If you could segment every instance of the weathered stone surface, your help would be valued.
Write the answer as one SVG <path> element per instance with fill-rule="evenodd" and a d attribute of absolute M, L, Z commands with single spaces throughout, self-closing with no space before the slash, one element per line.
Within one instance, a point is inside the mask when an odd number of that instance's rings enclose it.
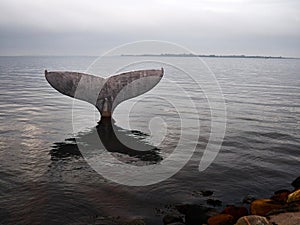
<path fill-rule="evenodd" d="M 276 215 L 274 215 L 270 216 L 270 222 L 277 225 L 299 225 L 300 223 L 300 212 L 287 212 L 289 213 L 284 213 Z"/>
<path fill-rule="evenodd" d="M 294 180 L 291 184 L 295 189 L 295 190 L 300 189 L 300 176 Z"/>
<path fill-rule="evenodd" d="M 254 201 L 253 201 L 250 206 L 250 213 L 254 215 L 257 215 L 264 216 L 269 212 L 273 210 L 277 210 L 282 208 L 283 206 L 283 205 L 273 201 L 274 200 L 268 199 L 258 199 Z"/>
<path fill-rule="evenodd" d="M 234 225 L 234 217 L 228 214 L 220 214 L 209 218 L 208 221 L 208 225 Z"/>
<path fill-rule="evenodd" d="M 296 201 L 300 201 L 300 189 L 297 190 L 288 195 L 287 203 L 296 202 Z"/>
<path fill-rule="evenodd" d="M 163 217 L 163 221 L 164 225 L 166 225 L 177 222 L 183 222 L 183 219 L 181 217 L 170 215 L 166 215 Z"/>
<path fill-rule="evenodd" d="M 288 196 L 291 192 L 288 190 L 281 190 L 274 192 L 274 195 L 270 198 L 273 200 L 280 203 L 285 203 L 287 201 L 288 197 Z"/>
<path fill-rule="evenodd" d="M 231 205 L 227 206 L 222 212 L 222 213 L 231 215 L 232 217 L 233 215 L 234 221 L 236 221 L 241 217 L 246 216 L 248 215 L 248 211 L 247 208 L 246 208 L 242 206 L 238 207 Z"/>
<path fill-rule="evenodd" d="M 245 216 L 240 218 L 236 223 L 235 225 L 273 225 L 266 219 L 268 218 L 260 216 L 252 215 L 248 215 L 250 216 Z"/>

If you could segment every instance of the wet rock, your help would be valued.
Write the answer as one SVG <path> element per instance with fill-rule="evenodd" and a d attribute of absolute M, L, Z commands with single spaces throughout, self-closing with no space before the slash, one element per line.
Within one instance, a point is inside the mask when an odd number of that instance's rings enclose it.
<path fill-rule="evenodd" d="M 247 197 L 246 195 L 242 201 L 242 203 L 248 204 L 252 204 L 250 203 L 252 202 L 257 199 L 252 195 L 247 195 Z"/>
<path fill-rule="evenodd" d="M 253 201 L 250 206 L 250 213 L 254 215 L 257 215 L 264 216 L 269 212 L 273 210 L 277 210 L 282 208 L 283 206 L 283 205 L 276 202 L 270 199 L 258 199 L 254 201 Z"/>
<path fill-rule="evenodd" d="M 249 215 L 251 216 L 245 216 L 240 218 L 235 225 L 272 225 L 267 219 L 266 217 L 259 216 L 253 215 Z"/>
<path fill-rule="evenodd" d="M 209 218 L 209 214 L 211 211 L 211 209 L 200 205 L 192 204 L 186 204 L 182 205 L 178 205 L 174 207 L 181 213 L 185 215 L 185 224 L 188 225 L 196 225 L 203 224 L 207 223 L 207 219 Z"/>
<path fill-rule="evenodd" d="M 231 215 L 232 216 L 233 216 L 235 222 L 241 217 L 246 216 L 248 215 L 248 211 L 247 208 L 243 207 L 244 206 L 237 207 L 233 205 L 228 205 L 222 212 L 222 213 Z"/>
<path fill-rule="evenodd" d="M 297 190 L 288 195 L 287 203 L 296 202 L 296 201 L 300 201 L 300 189 Z"/>
<path fill-rule="evenodd" d="M 285 206 L 286 210 L 286 212 L 300 212 L 300 202 L 293 202 L 291 203 L 290 203 Z"/>
<path fill-rule="evenodd" d="M 203 191 L 200 191 L 202 195 L 202 196 L 207 197 L 213 195 L 213 191 L 205 190 L 201 190 Z"/>
<path fill-rule="evenodd" d="M 295 190 L 300 189 L 300 176 L 294 180 L 291 184 L 295 189 Z"/>
<path fill-rule="evenodd" d="M 222 205 L 222 201 L 213 199 L 207 199 L 206 203 L 209 205 L 214 206 L 214 207 L 221 206 Z"/>
<path fill-rule="evenodd" d="M 170 215 L 166 215 L 163 217 L 163 221 L 164 225 L 168 225 L 176 222 L 183 222 L 183 219 L 181 217 Z"/>
<path fill-rule="evenodd" d="M 284 213 L 276 215 L 270 216 L 270 221 L 272 224 L 281 225 L 299 225 L 300 223 L 300 212 L 291 212 L 287 213 Z"/>
<path fill-rule="evenodd" d="M 209 218 L 208 221 L 208 225 L 234 225 L 234 221 L 235 223 L 233 216 L 232 216 L 228 214 L 220 214 Z"/>
<path fill-rule="evenodd" d="M 273 211 L 268 212 L 266 216 L 274 215 L 282 213 L 291 212 L 300 212 L 300 202 L 295 202 L 291 203 L 283 205 L 283 207 L 279 209 L 271 210 Z"/>
<path fill-rule="evenodd" d="M 282 190 L 281 190 L 274 192 L 274 195 L 270 198 L 273 200 L 280 203 L 285 203 L 287 201 L 288 197 L 288 196 L 291 192 L 288 190 L 284 190 L 286 189 Z"/>
<path fill-rule="evenodd" d="M 184 223 L 180 222 L 174 222 L 176 223 L 167 224 L 170 225 L 186 225 Z"/>

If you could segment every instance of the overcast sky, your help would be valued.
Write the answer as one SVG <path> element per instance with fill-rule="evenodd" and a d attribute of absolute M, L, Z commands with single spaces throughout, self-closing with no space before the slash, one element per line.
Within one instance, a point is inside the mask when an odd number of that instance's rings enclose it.
<path fill-rule="evenodd" d="M 174 42 L 187 47 L 196 53 L 205 54 L 234 54 L 286 56 L 300 56 L 300 0 L 294 0 L 153 0 L 144 1 L 140 0 L 87 0 L 83 1 L 67 0 L 0 0 L 0 55 L 100 55 L 111 48 L 129 42 L 143 40 L 160 40 Z"/>

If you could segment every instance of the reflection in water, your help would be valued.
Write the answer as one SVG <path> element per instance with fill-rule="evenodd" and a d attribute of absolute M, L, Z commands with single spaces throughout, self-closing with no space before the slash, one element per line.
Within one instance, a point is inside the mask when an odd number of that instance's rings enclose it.
<path fill-rule="evenodd" d="M 118 224 L 111 221 L 117 218 L 128 218 L 138 212 L 132 212 L 132 206 L 141 203 L 133 194 L 138 195 L 139 191 L 144 192 L 138 188 L 127 188 L 106 180 L 100 176 L 87 164 L 78 148 L 77 143 L 87 145 L 90 150 L 89 155 L 97 154 L 101 151 L 108 151 L 119 160 L 123 162 L 138 165 L 159 163 L 162 159 L 160 155 L 160 149 L 148 144 L 145 140 L 148 135 L 136 130 L 132 131 L 123 129 L 117 126 L 109 119 L 102 119 L 95 128 L 91 128 L 89 132 L 80 133 L 74 138 L 67 139 L 63 142 L 55 143 L 50 152 L 51 162 L 45 175 L 48 194 L 51 192 L 51 199 L 47 200 L 47 221 L 53 221 L 58 220 L 67 222 L 65 224 L 87 224 Z M 138 207 L 139 213 L 143 214 L 148 214 L 153 213 L 153 207 L 149 201 L 146 207 Z M 64 208 L 64 214 L 60 213 L 61 208 Z M 78 223 L 78 221 L 85 221 L 82 223 Z M 125 146 L 123 140 L 126 139 Z M 64 217 L 68 214 L 68 218 Z"/>
<path fill-rule="evenodd" d="M 163 160 L 159 153 L 159 149 L 158 148 L 147 143 L 145 139 L 148 135 L 139 131 L 135 130 L 132 131 L 123 129 L 115 125 L 113 121 L 109 118 L 102 118 L 98 125 L 88 133 L 80 134 L 75 138 L 70 138 L 65 140 L 65 142 L 55 143 L 53 147 L 50 152 L 51 160 L 66 159 L 70 157 L 83 157 L 77 146 L 76 142 L 80 142 L 81 144 L 92 145 L 93 148 L 99 149 L 99 140 L 93 140 L 97 137 L 100 138 L 101 142 L 105 149 L 113 154 L 117 158 L 121 161 L 128 163 L 131 162 L 142 162 L 142 161 L 153 164 Z"/>

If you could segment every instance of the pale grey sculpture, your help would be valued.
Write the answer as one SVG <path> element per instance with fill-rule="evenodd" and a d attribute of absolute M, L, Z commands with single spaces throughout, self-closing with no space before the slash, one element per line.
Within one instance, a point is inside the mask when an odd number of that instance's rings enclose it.
<path fill-rule="evenodd" d="M 83 73 L 73 72 L 60 72 L 62 71 L 49 72 L 45 69 L 45 77 L 52 87 L 61 93 L 68 96 L 91 103 L 98 109 L 102 117 L 111 117 L 113 112 L 117 105 L 126 100 L 140 95 L 150 90 L 160 82 L 164 72 L 162 67 L 161 70 L 142 70 L 123 73 L 106 78 L 96 76 Z"/>

